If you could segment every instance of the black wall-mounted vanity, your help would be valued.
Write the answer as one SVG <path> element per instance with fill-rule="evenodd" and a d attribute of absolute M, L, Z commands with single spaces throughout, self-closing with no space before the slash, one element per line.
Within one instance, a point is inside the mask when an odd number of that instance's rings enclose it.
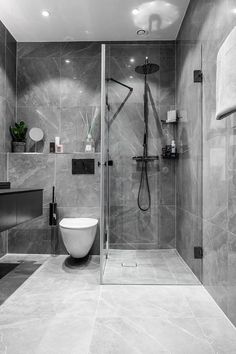
<path fill-rule="evenodd" d="M 0 189 L 0 232 L 7 230 L 17 225 L 30 220 L 41 215 L 42 215 L 43 203 L 43 189 Z"/>

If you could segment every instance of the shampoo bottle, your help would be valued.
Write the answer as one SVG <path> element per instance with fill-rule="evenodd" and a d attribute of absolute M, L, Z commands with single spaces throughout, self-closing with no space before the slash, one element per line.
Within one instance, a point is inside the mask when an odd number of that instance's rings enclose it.
<path fill-rule="evenodd" d="M 172 140 L 171 145 L 171 153 L 174 154 L 176 153 L 176 147 L 175 140 Z"/>
<path fill-rule="evenodd" d="M 89 133 L 86 140 L 85 147 L 85 152 L 87 152 L 94 153 L 95 151 L 95 146 L 94 141 L 91 134 Z"/>

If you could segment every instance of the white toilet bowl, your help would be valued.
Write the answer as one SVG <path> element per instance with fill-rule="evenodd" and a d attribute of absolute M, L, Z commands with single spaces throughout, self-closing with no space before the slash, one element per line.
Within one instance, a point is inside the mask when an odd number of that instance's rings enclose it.
<path fill-rule="evenodd" d="M 81 258 L 86 256 L 89 252 L 93 244 L 95 238 L 98 221 L 97 219 L 89 218 L 63 218 L 59 224 L 64 244 L 69 254 L 74 258 Z"/>

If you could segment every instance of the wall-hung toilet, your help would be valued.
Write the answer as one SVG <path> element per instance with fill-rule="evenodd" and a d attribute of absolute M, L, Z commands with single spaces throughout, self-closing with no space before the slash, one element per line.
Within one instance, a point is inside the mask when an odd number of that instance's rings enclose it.
<path fill-rule="evenodd" d="M 98 221 L 97 219 L 89 218 L 63 218 L 59 224 L 64 244 L 69 254 L 74 258 L 82 258 L 86 256 L 89 252 L 93 244 L 95 238 Z"/>

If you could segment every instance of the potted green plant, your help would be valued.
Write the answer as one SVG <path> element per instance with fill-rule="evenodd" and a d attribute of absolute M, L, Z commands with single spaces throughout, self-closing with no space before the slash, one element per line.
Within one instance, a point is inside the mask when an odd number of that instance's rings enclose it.
<path fill-rule="evenodd" d="M 26 122 L 20 121 L 19 123 L 15 123 L 15 126 L 10 126 L 9 130 L 12 137 L 12 152 L 25 152 L 26 150 L 26 136 L 28 128 L 27 127 L 25 123 Z"/>

